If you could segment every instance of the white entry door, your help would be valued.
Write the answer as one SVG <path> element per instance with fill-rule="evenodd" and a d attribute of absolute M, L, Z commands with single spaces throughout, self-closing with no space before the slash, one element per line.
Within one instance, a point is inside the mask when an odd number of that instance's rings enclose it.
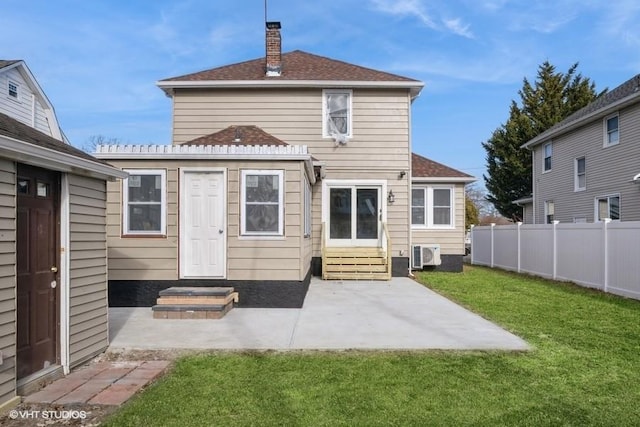
<path fill-rule="evenodd" d="M 225 189 L 223 172 L 182 171 L 181 176 L 182 184 L 180 214 L 181 235 L 180 242 L 181 278 L 225 278 L 226 223 L 225 218 Z"/>

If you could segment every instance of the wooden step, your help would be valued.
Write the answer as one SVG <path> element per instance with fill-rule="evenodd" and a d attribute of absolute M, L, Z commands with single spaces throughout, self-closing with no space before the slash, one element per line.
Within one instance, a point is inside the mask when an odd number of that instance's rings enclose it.
<path fill-rule="evenodd" d="M 366 273 L 376 272 L 379 273 L 383 273 L 387 271 L 387 265 L 371 265 L 367 264 L 361 265 L 348 265 L 330 264 L 326 266 L 327 272 L 338 272 L 357 273 L 361 272 Z"/>
<path fill-rule="evenodd" d="M 326 264 L 330 265 L 334 264 L 343 265 L 386 265 L 387 261 L 386 257 L 364 258 L 334 257 L 326 257 Z"/>
<path fill-rule="evenodd" d="M 330 247 L 325 249 L 325 254 L 328 256 L 332 256 L 345 255 L 353 257 L 368 256 L 384 256 L 385 252 L 382 248 L 374 247 Z"/>
<path fill-rule="evenodd" d="M 325 272 L 323 276 L 324 280 L 379 280 L 384 281 L 389 280 L 388 273 L 356 273 L 334 272 Z"/>
<path fill-rule="evenodd" d="M 229 311 L 233 308 L 233 301 L 225 305 L 220 304 L 212 305 L 167 305 L 156 305 L 152 307 L 153 315 L 153 319 L 221 319 Z"/>

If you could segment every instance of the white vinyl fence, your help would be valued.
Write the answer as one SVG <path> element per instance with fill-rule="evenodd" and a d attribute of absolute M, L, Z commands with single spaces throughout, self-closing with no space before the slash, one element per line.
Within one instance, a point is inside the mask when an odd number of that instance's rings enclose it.
<path fill-rule="evenodd" d="M 585 286 L 640 300 L 640 222 L 612 222 L 608 221 L 597 223 L 559 223 L 543 225 L 521 224 L 502 226 L 482 226 L 471 228 L 471 264 L 482 265 L 531 274 L 558 280 L 570 281 Z"/>

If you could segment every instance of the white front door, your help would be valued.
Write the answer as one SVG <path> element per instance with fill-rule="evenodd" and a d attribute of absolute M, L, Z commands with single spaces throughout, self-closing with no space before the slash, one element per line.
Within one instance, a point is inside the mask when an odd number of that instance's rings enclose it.
<path fill-rule="evenodd" d="M 384 183 L 363 180 L 359 182 L 340 181 L 336 182 L 328 182 L 324 190 L 325 213 L 326 239 L 328 246 L 349 246 L 353 247 L 372 246 L 381 246 L 381 228 L 386 216 L 386 208 L 383 196 L 385 187 Z"/>
<path fill-rule="evenodd" d="M 181 174 L 182 191 L 180 213 L 181 236 L 180 241 L 180 264 L 181 278 L 225 278 L 225 250 L 226 244 L 225 197 L 224 172 L 190 171 L 184 170 Z"/>

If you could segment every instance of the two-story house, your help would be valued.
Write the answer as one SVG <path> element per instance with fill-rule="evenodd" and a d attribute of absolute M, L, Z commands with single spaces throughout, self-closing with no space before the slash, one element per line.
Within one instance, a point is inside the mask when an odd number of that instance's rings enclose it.
<path fill-rule="evenodd" d="M 522 147 L 532 151 L 533 165 L 533 198 L 519 202 L 529 214 L 533 223 L 543 224 L 556 220 L 562 222 L 593 222 L 605 219 L 631 221 L 640 220 L 640 94 L 640 74 L 605 94 L 590 104 L 526 143 Z"/>
<path fill-rule="evenodd" d="M 127 176 L 123 172 L 65 143 L 54 109 L 24 61 L 0 61 L 0 412 L 18 403 L 20 393 L 27 392 L 41 382 L 64 373 L 102 352 L 108 346 L 106 231 L 106 181 Z"/>
<path fill-rule="evenodd" d="M 412 243 L 412 208 L 416 227 L 423 233 L 434 227 L 440 235 L 458 236 L 443 246 L 441 266 L 461 266 L 463 253 L 464 188 L 456 185 L 474 178 L 461 174 L 446 182 L 424 176 L 414 192 L 422 191 L 420 200 L 412 200 L 411 106 L 423 87 L 420 81 L 300 51 L 281 53 L 280 23 L 267 23 L 265 57 L 159 81 L 158 85 L 173 101 L 173 146 L 102 146 L 95 155 L 129 172 L 129 180 L 109 186 L 108 207 L 110 296 L 112 305 L 152 305 L 161 288 L 219 282 L 234 286 L 240 294 L 240 306 L 301 307 L 312 274 L 332 279 L 380 279 L 409 275 Z M 418 219 L 418 203 L 423 207 Z"/>

